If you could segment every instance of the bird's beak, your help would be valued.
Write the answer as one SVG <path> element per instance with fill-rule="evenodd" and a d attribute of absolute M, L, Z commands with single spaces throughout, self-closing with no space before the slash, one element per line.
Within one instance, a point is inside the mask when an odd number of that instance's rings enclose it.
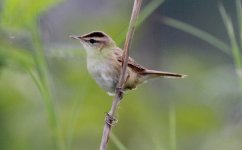
<path fill-rule="evenodd" d="M 82 36 L 70 35 L 69 37 L 73 39 L 80 40 L 82 40 Z"/>

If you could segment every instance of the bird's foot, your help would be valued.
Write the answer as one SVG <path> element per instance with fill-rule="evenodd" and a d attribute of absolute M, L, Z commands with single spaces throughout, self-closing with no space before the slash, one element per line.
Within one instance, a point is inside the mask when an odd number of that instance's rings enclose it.
<path fill-rule="evenodd" d="M 118 95 L 120 98 L 121 100 L 123 97 L 124 91 L 122 87 L 116 87 L 116 91 L 118 94 Z"/>
<path fill-rule="evenodd" d="M 113 126 L 119 121 L 114 117 L 112 116 L 108 113 L 106 113 L 106 117 L 105 121 L 108 125 Z"/>

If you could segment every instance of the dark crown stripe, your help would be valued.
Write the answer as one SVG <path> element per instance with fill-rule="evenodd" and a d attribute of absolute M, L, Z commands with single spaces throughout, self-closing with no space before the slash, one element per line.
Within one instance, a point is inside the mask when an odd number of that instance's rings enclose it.
<path fill-rule="evenodd" d="M 91 37 L 89 38 L 94 37 L 105 37 L 105 34 L 101 32 L 92 32 L 92 33 L 82 36 L 85 38 Z"/>

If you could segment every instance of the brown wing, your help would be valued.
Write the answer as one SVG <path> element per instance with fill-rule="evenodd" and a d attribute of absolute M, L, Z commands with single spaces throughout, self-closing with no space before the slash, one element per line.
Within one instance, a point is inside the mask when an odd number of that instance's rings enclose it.
<path fill-rule="evenodd" d="M 146 69 L 146 68 L 140 65 L 133 60 L 135 59 L 133 59 L 130 57 L 129 56 L 128 62 L 128 66 L 135 71 L 139 73 L 141 73 L 145 71 Z M 114 54 L 116 55 L 119 62 L 122 63 L 122 59 L 123 51 L 120 49 L 116 49 Z"/>

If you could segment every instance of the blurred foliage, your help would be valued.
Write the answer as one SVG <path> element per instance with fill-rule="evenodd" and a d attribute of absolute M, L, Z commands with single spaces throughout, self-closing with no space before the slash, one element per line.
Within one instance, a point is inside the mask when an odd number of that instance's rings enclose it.
<path fill-rule="evenodd" d="M 84 31 L 94 27 L 98 28 L 103 25 L 108 32 L 121 43 L 124 37 L 125 30 L 129 19 L 126 3 L 131 8 L 132 2 L 105 0 L 105 5 L 118 3 L 119 8 L 113 8 L 98 9 L 104 3 L 96 0 L 84 1 L 66 1 L 61 3 L 57 0 L 43 0 L 39 1 L 21 0 L 5 0 L 0 2 L 0 130 L 0 149 L 9 150 L 22 150 L 65 149 L 69 150 L 82 149 L 89 150 L 98 149 L 103 127 L 105 114 L 110 108 L 112 98 L 107 96 L 105 92 L 101 90 L 91 78 L 86 69 L 83 53 L 80 45 L 76 46 L 67 40 L 70 31 L 82 29 Z M 213 34 L 205 33 L 197 28 L 172 20 L 166 20 L 168 24 L 189 32 L 214 45 L 217 49 L 209 47 L 206 52 L 201 43 L 197 44 L 192 36 L 190 45 L 180 44 L 183 38 L 177 39 L 176 44 L 172 45 L 162 52 L 160 50 L 165 43 L 161 40 L 168 37 L 157 28 L 147 37 L 146 32 L 152 32 L 153 25 L 157 25 L 156 19 L 162 9 L 167 8 L 163 0 L 144 1 L 144 3 L 140 18 L 142 26 L 137 28 L 138 46 L 134 43 L 135 50 L 141 58 L 142 65 L 146 62 L 155 62 L 157 66 L 163 66 L 164 70 L 184 73 L 190 76 L 183 80 L 174 80 L 164 79 L 152 81 L 139 87 L 134 91 L 127 93 L 120 107 L 118 116 L 119 120 L 118 124 L 114 129 L 110 142 L 109 149 L 132 150 L 145 150 L 149 149 L 160 150 L 172 150 L 176 149 L 187 150 L 206 150 L 210 149 L 217 150 L 228 149 L 241 150 L 241 94 L 232 62 L 231 55 L 224 55 L 216 51 L 220 48 L 225 51 L 230 50 L 229 40 L 217 40 Z M 68 15 L 67 13 L 75 6 L 80 7 L 80 11 L 86 7 L 85 3 L 90 3 L 88 10 L 82 11 L 82 15 L 86 20 L 74 18 L 75 22 L 67 22 L 61 30 L 67 32 L 54 33 L 40 26 L 49 21 L 47 16 L 59 7 L 62 11 L 51 18 L 58 23 L 58 18 L 69 19 L 79 13 Z M 240 1 L 236 0 L 237 16 L 240 23 L 237 27 L 241 28 L 241 8 Z M 56 42 L 47 36 L 57 34 L 56 39 L 63 36 L 65 41 Z M 107 11 L 104 19 L 100 19 L 101 11 Z M 237 39 L 240 35 L 235 32 L 239 48 L 242 41 Z M 169 31 L 169 35 L 176 33 L 181 35 L 181 32 Z M 223 9 L 224 17 L 229 14 Z M 153 58 L 149 57 L 151 53 L 155 53 Z M 207 8 L 199 6 L 205 12 Z M 230 21 L 234 26 L 233 16 Z M 148 45 L 149 49 L 142 50 Z M 186 10 L 192 7 L 187 5 Z M 217 24 L 222 27 L 222 22 Z M 199 45 L 196 49 L 194 45 Z M 57 24 L 52 25 L 56 28 Z"/>
<path fill-rule="evenodd" d="M 61 0 L 48 0 L 34 1 L 34 3 L 30 0 L 5 0 L 3 3 L 4 6 L 1 15 L 1 26 L 6 28 L 10 28 L 10 30 L 17 29 L 15 30 L 20 30 L 26 28 L 27 27 L 33 26 L 37 20 L 40 14 L 49 9 L 49 7 L 54 5 L 58 3 Z"/>
<path fill-rule="evenodd" d="M 0 41 L 1 47 L 1 57 L 4 57 L 5 64 L 13 62 L 13 64 L 20 68 L 25 72 L 29 73 L 32 79 L 38 88 L 42 96 L 45 103 L 48 114 L 49 120 L 50 125 L 55 147 L 59 149 L 63 149 L 60 132 L 58 127 L 57 122 L 55 111 L 52 103 L 51 92 L 49 89 L 48 77 L 47 72 L 43 50 L 41 43 L 39 32 L 38 21 L 39 15 L 49 8 L 52 5 L 57 3 L 59 1 L 53 0 L 55 1 L 41 1 L 33 3 L 27 0 L 23 1 L 15 0 L 7 0 L 3 2 L 4 6 L 2 10 L 1 16 L 1 25 L 0 23 L 1 31 L 0 35 L 10 39 L 4 39 Z"/>

